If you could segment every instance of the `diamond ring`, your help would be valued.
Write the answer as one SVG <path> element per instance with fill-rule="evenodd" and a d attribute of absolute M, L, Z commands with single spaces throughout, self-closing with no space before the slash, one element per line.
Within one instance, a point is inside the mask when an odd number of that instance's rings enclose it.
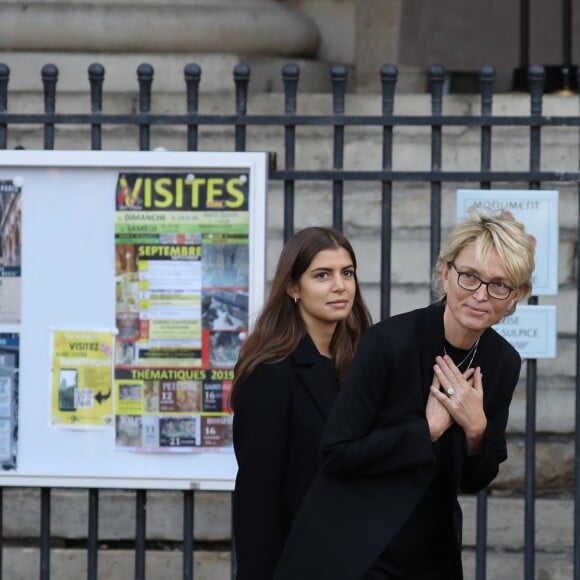
<path fill-rule="evenodd" d="M 447 393 L 449 397 L 453 396 L 456 392 L 456 390 L 451 386 L 447 389 Z"/>

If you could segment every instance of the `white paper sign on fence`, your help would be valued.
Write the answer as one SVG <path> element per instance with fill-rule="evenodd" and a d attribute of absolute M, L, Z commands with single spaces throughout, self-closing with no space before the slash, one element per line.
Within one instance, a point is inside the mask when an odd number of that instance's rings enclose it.
<path fill-rule="evenodd" d="M 519 305 L 513 315 L 505 318 L 499 323 L 495 325 L 494 329 L 514 346 L 524 359 L 556 358 L 556 341 L 557 337 L 556 322 L 556 305 Z"/>

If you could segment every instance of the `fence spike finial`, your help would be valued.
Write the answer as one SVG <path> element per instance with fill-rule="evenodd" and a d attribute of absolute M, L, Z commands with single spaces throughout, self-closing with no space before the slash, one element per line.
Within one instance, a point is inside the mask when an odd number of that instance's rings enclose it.
<path fill-rule="evenodd" d="M 431 95 L 432 107 L 433 114 L 441 114 L 442 110 L 442 98 L 445 80 L 445 70 L 443 66 L 436 64 L 430 66 L 428 75 L 429 81 L 429 87 Z"/>
<path fill-rule="evenodd" d="M 332 66 L 330 71 L 333 100 L 333 112 L 336 114 L 343 114 L 345 110 L 345 102 L 346 86 L 348 78 L 348 72 L 346 66 L 340 64 Z"/>
<path fill-rule="evenodd" d="M 187 111 L 190 113 L 196 113 L 198 109 L 198 104 L 199 86 L 202 72 L 200 66 L 195 63 L 187 63 L 184 68 L 184 77 L 186 85 L 187 99 Z"/>
<path fill-rule="evenodd" d="M 396 85 L 398 77 L 398 70 L 396 66 L 391 64 L 386 64 L 381 67 L 380 74 L 382 89 L 382 114 L 392 114 L 394 107 L 394 97 Z"/>
<path fill-rule="evenodd" d="M 489 65 L 483 65 L 480 69 L 480 84 L 481 98 L 482 114 L 491 114 L 495 75 L 495 70 L 493 66 Z"/>
<path fill-rule="evenodd" d="M 55 64 L 45 64 L 41 70 L 41 75 L 44 91 L 44 111 L 50 113 L 55 112 L 56 94 L 56 87 L 59 71 Z"/>
<path fill-rule="evenodd" d="M 283 66 L 282 71 L 282 77 L 284 89 L 285 101 L 285 114 L 291 114 L 296 112 L 297 102 L 297 95 L 300 70 L 298 66 L 294 63 L 288 63 Z"/>
<path fill-rule="evenodd" d="M 90 86 L 90 92 L 91 112 L 102 112 L 102 90 L 105 74 L 105 69 L 103 65 L 99 63 L 92 63 L 88 69 L 88 75 Z"/>
<path fill-rule="evenodd" d="M 233 74 L 236 92 L 236 112 L 239 114 L 245 114 L 247 109 L 247 91 L 251 74 L 251 68 L 245 63 L 239 63 L 234 68 Z"/>
<path fill-rule="evenodd" d="M 0 63 L 0 112 L 6 112 L 7 108 L 8 86 L 10 74 L 10 70 L 7 64 L 3 63 Z"/>
<path fill-rule="evenodd" d="M 545 70 L 543 66 L 539 65 L 531 65 L 528 70 L 528 80 L 531 104 L 531 115 L 540 115 L 542 112 L 542 104 L 543 92 L 545 81 Z"/>

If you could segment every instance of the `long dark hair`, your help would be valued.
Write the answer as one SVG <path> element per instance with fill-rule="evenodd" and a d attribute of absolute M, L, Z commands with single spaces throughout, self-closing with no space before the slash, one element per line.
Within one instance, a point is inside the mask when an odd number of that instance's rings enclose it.
<path fill-rule="evenodd" d="M 347 318 L 338 322 L 330 343 L 330 352 L 334 361 L 340 378 L 342 378 L 353 357 L 362 334 L 371 325 L 371 316 L 361 294 L 356 273 L 356 257 L 351 244 L 343 234 L 331 228 L 321 227 L 308 227 L 297 232 L 286 242 L 279 258 L 269 295 L 257 319 L 253 329 L 243 344 L 234 371 L 234 377 L 230 399 L 230 405 L 234 408 L 237 386 L 262 363 L 281 361 L 295 350 L 300 341 L 306 334 L 307 330 L 298 309 L 287 292 L 288 288 L 302 276 L 318 253 L 324 250 L 344 248 L 349 254 L 355 268 L 355 278 L 356 290 L 352 309 Z"/>

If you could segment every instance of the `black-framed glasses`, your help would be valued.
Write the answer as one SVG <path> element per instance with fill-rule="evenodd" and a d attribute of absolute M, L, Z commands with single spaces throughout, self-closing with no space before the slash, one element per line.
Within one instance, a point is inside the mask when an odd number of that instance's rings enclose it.
<path fill-rule="evenodd" d="M 486 282 L 473 273 L 467 272 L 459 271 L 453 262 L 451 262 L 452 267 L 455 269 L 458 275 L 457 282 L 462 289 L 470 291 L 475 291 L 485 284 L 488 295 L 493 298 L 500 300 L 506 300 L 515 289 L 503 283 L 494 281 Z"/>

